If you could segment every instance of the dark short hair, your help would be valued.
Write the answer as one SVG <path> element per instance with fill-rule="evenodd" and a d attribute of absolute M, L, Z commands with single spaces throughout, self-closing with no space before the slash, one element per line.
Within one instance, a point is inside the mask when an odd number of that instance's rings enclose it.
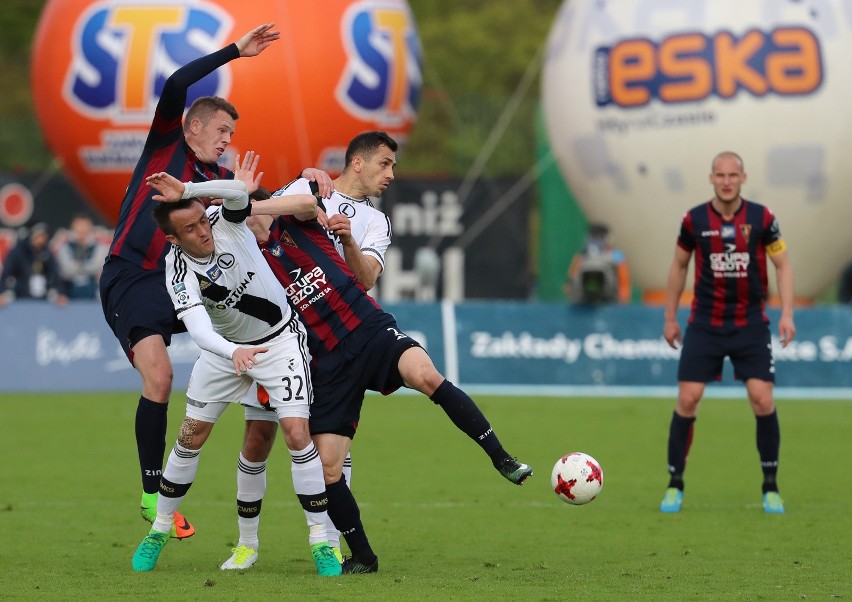
<path fill-rule="evenodd" d="M 369 158 L 383 146 L 387 146 L 391 151 L 396 152 L 398 148 L 398 143 L 384 131 L 368 131 L 358 135 L 351 140 L 347 148 L 345 155 L 345 168 L 348 168 L 352 160 L 356 156 L 361 156 L 365 158 Z"/>
<path fill-rule="evenodd" d="M 236 121 L 239 117 L 237 110 L 231 103 L 221 97 L 213 96 L 203 96 L 195 100 L 190 107 L 186 115 L 184 122 L 184 129 L 186 129 L 191 121 L 196 118 L 200 120 L 203 125 L 207 124 L 217 111 L 223 111 Z"/>
<path fill-rule="evenodd" d="M 193 203 L 202 203 L 198 198 L 189 198 L 187 199 L 181 199 L 175 202 L 156 202 L 152 212 L 152 216 L 158 227 L 167 235 L 175 235 L 176 232 L 171 221 L 171 216 L 174 212 L 192 207 Z"/>

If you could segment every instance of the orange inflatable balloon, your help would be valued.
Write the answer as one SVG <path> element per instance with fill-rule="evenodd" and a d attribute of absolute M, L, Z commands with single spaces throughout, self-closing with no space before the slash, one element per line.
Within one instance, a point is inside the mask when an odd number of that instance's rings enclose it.
<path fill-rule="evenodd" d="M 380 129 L 403 143 L 413 124 L 421 86 L 421 47 L 412 15 L 405 0 L 324 0 L 320 3 L 301 0 L 174 0 L 160 3 L 147 0 L 130 1 L 50 0 L 43 11 L 34 41 L 31 77 L 36 113 L 51 151 L 61 160 L 68 176 L 105 218 L 115 222 L 124 191 L 139 156 L 165 79 L 179 66 L 229 44 L 259 24 L 273 21 L 283 36 L 259 56 L 234 60 L 191 87 L 188 104 L 201 95 L 219 95 L 234 103 L 240 114 L 232 143 L 222 160 L 231 165 L 234 154 L 255 149 L 260 155 L 265 187 L 274 188 L 295 178 L 305 166 L 320 167 L 333 174 L 340 173 L 347 141 L 362 131 Z"/>

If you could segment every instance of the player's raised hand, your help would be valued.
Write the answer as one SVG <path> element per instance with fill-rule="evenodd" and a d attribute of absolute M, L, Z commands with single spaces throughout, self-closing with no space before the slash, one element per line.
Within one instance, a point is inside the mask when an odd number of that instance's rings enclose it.
<path fill-rule="evenodd" d="M 161 202 L 175 202 L 181 199 L 185 189 L 185 187 L 183 183 L 166 172 L 159 172 L 151 175 L 146 178 L 146 184 L 157 191 L 159 194 L 153 195 L 151 199 Z"/>
<path fill-rule="evenodd" d="M 260 362 L 260 358 L 255 356 L 267 352 L 269 348 L 253 347 L 238 347 L 234 352 L 232 356 L 232 360 L 235 370 L 235 372 L 238 376 L 244 374 Z"/>
<path fill-rule="evenodd" d="M 300 175 L 310 181 L 315 181 L 318 185 L 318 193 L 323 198 L 330 198 L 334 191 L 332 179 L 328 173 L 317 168 L 305 168 Z"/>
<path fill-rule="evenodd" d="M 241 57 L 250 57 L 258 55 L 272 43 L 280 38 L 280 32 L 276 30 L 272 30 L 274 23 L 266 23 L 253 29 L 236 42 Z"/>
<path fill-rule="evenodd" d="M 255 176 L 260 157 L 253 151 L 247 151 L 241 163 L 239 154 L 236 155 L 234 171 L 234 179 L 242 181 L 246 186 L 248 194 L 255 192 L 258 188 L 264 174 L 262 171 Z"/>

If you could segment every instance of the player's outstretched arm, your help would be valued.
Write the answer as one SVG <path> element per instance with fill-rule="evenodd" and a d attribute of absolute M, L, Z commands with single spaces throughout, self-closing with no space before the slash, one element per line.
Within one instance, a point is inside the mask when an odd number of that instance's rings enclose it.
<path fill-rule="evenodd" d="M 317 217 L 317 199 L 313 195 L 303 194 L 294 194 L 283 196 L 274 196 L 268 199 L 256 201 L 252 204 L 252 215 L 269 215 L 273 216 L 286 215 L 292 215 L 303 221 Z"/>
<path fill-rule="evenodd" d="M 267 47 L 280 38 L 280 32 L 272 29 L 275 23 L 267 23 L 256 27 L 246 34 L 235 43 L 239 51 L 241 57 L 251 57 L 256 56 L 263 52 Z"/>

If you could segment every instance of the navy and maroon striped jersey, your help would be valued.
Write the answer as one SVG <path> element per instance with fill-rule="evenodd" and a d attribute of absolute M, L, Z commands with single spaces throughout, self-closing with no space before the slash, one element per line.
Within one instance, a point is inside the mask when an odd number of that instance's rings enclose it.
<path fill-rule="evenodd" d="M 689 323 L 720 328 L 734 328 L 769 322 L 765 309 L 768 282 L 767 267 L 767 247 L 781 240 L 780 228 L 773 213 L 762 205 L 743 199 L 740 207 L 731 219 L 726 220 L 707 202 L 692 209 L 684 216 L 677 243 L 682 249 L 695 254 L 695 277 L 694 296 Z"/>
<path fill-rule="evenodd" d="M 317 356 L 334 349 L 341 340 L 368 318 L 382 311 L 378 303 L 365 292 L 335 248 L 327 233 L 316 221 L 302 222 L 291 216 L 281 216 L 274 221 L 270 229 L 270 237 L 261 248 L 266 259 L 278 279 L 284 287 L 293 308 L 299 315 L 308 332 L 308 346 L 313 356 Z"/>
<path fill-rule="evenodd" d="M 121 205 L 119 217 L 109 254 L 121 257 L 147 270 L 164 269 L 165 257 L 170 246 L 152 218 L 151 214 L 155 201 L 151 197 L 157 193 L 145 184 L 145 179 L 151 174 L 162 171 L 169 173 L 181 181 L 199 181 L 234 177 L 230 171 L 218 165 L 201 163 L 186 143 L 182 126 L 188 87 L 228 62 L 239 57 L 239 51 L 234 43 L 223 49 L 195 60 L 175 71 L 166 81 L 141 155 L 136 165 Z"/>

